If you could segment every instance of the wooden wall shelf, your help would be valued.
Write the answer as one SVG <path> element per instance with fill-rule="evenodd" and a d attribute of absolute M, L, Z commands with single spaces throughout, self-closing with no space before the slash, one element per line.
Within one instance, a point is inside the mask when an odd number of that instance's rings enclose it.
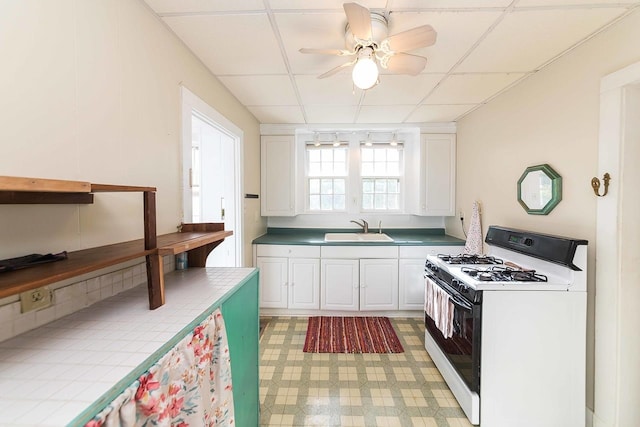
<path fill-rule="evenodd" d="M 180 232 L 156 236 L 156 224 L 155 187 L 148 187 L 96 184 L 84 182 L 0 176 L 0 204 L 49 204 L 66 203 L 81 204 L 93 202 L 93 192 L 143 192 L 144 238 L 137 240 L 81 250 L 68 253 L 68 259 L 64 260 L 0 274 L 0 298 L 9 296 L 141 257 L 146 257 L 147 279 L 150 309 L 155 309 L 164 304 L 164 285 L 162 256 L 187 252 L 189 265 L 195 267 L 204 267 L 208 254 L 227 237 L 233 234 L 232 231 L 224 231 L 224 224 L 213 223 L 193 224 L 183 224 Z"/>

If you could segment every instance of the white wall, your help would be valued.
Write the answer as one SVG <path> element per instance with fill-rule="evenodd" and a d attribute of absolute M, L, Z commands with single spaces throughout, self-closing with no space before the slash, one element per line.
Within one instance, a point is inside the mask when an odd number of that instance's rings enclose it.
<path fill-rule="evenodd" d="M 598 160 L 599 87 L 601 77 L 640 60 L 640 13 L 636 12 L 522 83 L 458 122 L 457 150 L 457 209 L 465 211 L 468 218 L 474 199 L 482 203 L 483 227 L 494 224 L 587 239 L 589 240 L 587 354 L 587 405 L 593 409 L 594 348 L 594 320 L 596 199 L 590 186 L 590 179 L 597 174 Z M 517 202 L 516 183 L 527 166 L 549 163 L 563 177 L 563 201 L 547 216 L 528 215 Z M 458 217 L 445 220 L 448 233 L 462 237 Z M 639 371 L 627 373 L 637 379 Z"/>
<path fill-rule="evenodd" d="M 157 186 L 158 233 L 173 232 L 181 220 L 180 153 L 180 84 L 184 85 L 244 131 L 244 193 L 259 193 L 259 123 L 159 20 L 141 0 L 60 0 L 54 1 L 26 0 L 0 2 L 0 148 L 0 175 L 83 180 L 98 183 Z M 142 197 L 138 194 L 97 194 L 93 206 L 0 206 L 0 259 L 35 252 L 41 253 L 73 250 L 142 237 Z M 259 204 L 248 201 L 245 206 L 245 264 L 251 264 L 250 240 L 262 233 L 266 225 L 259 216 Z"/>

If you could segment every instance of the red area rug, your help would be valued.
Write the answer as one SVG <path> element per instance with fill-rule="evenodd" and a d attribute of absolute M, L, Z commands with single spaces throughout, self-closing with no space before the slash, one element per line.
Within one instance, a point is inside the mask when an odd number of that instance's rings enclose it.
<path fill-rule="evenodd" d="M 391 323 L 387 317 L 335 317 L 317 316 L 309 318 L 305 342 L 303 351 L 310 353 L 400 353 L 404 351 Z"/>

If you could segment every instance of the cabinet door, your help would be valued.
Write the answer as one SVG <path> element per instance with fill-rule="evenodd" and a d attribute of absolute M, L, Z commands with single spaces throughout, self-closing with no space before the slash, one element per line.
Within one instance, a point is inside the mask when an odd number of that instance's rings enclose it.
<path fill-rule="evenodd" d="M 359 308 L 359 285 L 358 281 L 359 271 L 359 264 L 358 260 L 352 259 L 321 259 L 321 309 L 326 310 L 344 310 L 357 311 Z"/>
<path fill-rule="evenodd" d="M 425 261 L 423 258 L 415 259 L 399 259 L 399 310 L 422 310 L 424 306 L 424 295 L 425 291 L 424 278 L 424 269 Z"/>
<path fill-rule="evenodd" d="M 455 135 L 451 134 L 434 134 L 430 135 L 422 135 L 423 158 L 425 187 L 424 198 L 424 202 L 421 210 L 423 215 L 432 216 L 451 216 L 455 215 L 455 161 L 456 157 L 455 144 Z"/>
<path fill-rule="evenodd" d="M 289 136 L 262 136 L 261 141 L 261 216 L 295 216 L 295 165 L 295 136 Z"/>
<path fill-rule="evenodd" d="M 360 259 L 360 310 L 398 310 L 398 259 Z"/>
<path fill-rule="evenodd" d="M 320 259 L 292 258 L 289 261 L 289 308 L 294 309 L 319 309 L 319 291 L 320 263 Z"/>
<path fill-rule="evenodd" d="M 287 258 L 265 257 L 257 257 L 257 266 L 260 272 L 259 280 L 260 284 L 260 307 L 269 308 L 287 308 L 287 268 L 288 262 Z"/>

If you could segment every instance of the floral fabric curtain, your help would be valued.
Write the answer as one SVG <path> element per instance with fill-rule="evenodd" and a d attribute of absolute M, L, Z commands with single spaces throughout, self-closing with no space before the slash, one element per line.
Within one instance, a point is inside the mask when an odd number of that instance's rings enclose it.
<path fill-rule="evenodd" d="M 222 315 L 219 308 L 162 358 L 84 427 L 131 427 L 170 426 L 175 427 L 234 426 L 233 397 L 228 343 Z"/>

